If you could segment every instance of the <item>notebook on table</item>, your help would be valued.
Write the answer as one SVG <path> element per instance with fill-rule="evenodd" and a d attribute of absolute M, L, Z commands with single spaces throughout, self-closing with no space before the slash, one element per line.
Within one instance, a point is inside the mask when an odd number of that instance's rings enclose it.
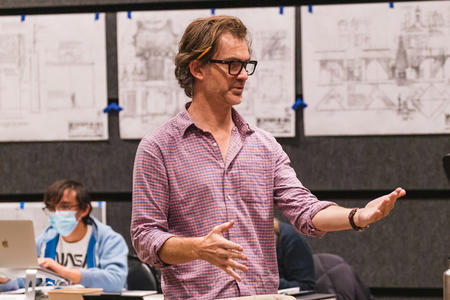
<path fill-rule="evenodd" d="M 36 276 L 40 278 L 48 278 L 59 281 L 67 282 L 67 280 L 51 270 L 39 266 L 37 258 L 37 254 L 33 224 L 31 220 L 0 220 L 0 276 L 15 277 L 13 278 L 25 277 L 26 270 L 37 270 Z"/>

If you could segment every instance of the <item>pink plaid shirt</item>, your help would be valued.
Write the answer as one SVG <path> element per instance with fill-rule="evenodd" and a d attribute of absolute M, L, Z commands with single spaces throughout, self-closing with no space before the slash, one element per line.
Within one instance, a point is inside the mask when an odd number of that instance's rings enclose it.
<path fill-rule="evenodd" d="M 131 228 L 132 243 L 140 259 L 159 268 L 162 274 L 162 288 L 166 299 L 210 299 L 276 293 L 278 286 L 278 274 L 273 222 L 275 204 L 299 231 L 309 235 L 321 236 L 325 233 L 314 228 L 312 218 L 320 210 L 335 203 L 317 200 L 298 180 L 287 156 L 275 139 L 268 133 L 257 128 L 251 129 L 234 109 L 232 115 L 234 123 L 226 160 L 224 161 L 219 147 L 211 134 L 196 127 L 187 111 L 184 110 L 153 133 L 143 138 L 137 150 L 134 167 L 133 190 L 133 204 Z M 227 239 L 241 245 L 249 261 L 239 261 L 248 267 L 248 272 L 237 271 L 243 280 L 239 283 L 219 268 L 202 260 L 176 265 L 167 265 L 159 259 L 158 251 L 167 239 L 173 236 L 184 237 L 197 237 L 206 235 L 215 226 L 234 219 L 236 224 L 224 235 Z"/>

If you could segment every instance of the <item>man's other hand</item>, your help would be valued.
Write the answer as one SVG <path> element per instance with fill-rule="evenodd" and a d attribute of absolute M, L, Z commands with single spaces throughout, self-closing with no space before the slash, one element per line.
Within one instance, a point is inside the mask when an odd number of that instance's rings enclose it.
<path fill-rule="evenodd" d="M 224 238 L 223 234 L 227 231 L 234 225 L 234 221 L 230 221 L 214 227 L 206 236 L 198 238 L 196 250 L 197 257 L 217 266 L 223 270 L 238 281 L 241 281 L 241 277 L 234 271 L 237 269 L 246 272 L 249 270 L 246 266 L 235 261 L 236 259 L 247 260 L 247 256 L 243 254 L 243 248 L 238 244 L 232 242 Z"/>

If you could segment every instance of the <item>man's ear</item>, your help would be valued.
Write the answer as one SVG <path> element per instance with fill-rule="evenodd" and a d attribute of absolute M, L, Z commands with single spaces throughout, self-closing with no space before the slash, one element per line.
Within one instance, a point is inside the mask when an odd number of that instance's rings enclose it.
<path fill-rule="evenodd" d="M 91 204 L 88 204 L 86 208 L 87 209 L 84 209 L 81 213 L 81 219 L 87 216 L 91 210 Z"/>
<path fill-rule="evenodd" d="M 195 59 L 189 63 L 189 68 L 192 75 L 195 79 L 202 80 L 204 77 L 204 65 L 201 64 L 199 60 Z"/>

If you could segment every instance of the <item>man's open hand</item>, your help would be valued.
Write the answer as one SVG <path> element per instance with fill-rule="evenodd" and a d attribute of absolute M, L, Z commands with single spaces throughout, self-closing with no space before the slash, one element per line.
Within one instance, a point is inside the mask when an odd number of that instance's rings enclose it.
<path fill-rule="evenodd" d="M 246 260 L 248 259 L 243 253 L 243 247 L 224 238 L 223 234 L 234 225 L 234 221 L 230 221 L 214 227 L 206 236 L 198 238 L 198 246 L 195 250 L 199 258 L 219 267 L 238 281 L 241 281 L 241 277 L 234 271 L 237 269 L 246 272 L 249 270 L 246 266 L 235 261 L 235 259 Z"/>
<path fill-rule="evenodd" d="M 405 190 L 399 187 L 389 194 L 382 196 L 371 201 L 363 208 L 358 210 L 355 219 L 355 224 L 360 227 L 364 227 L 379 220 L 388 215 L 393 208 L 395 204 L 397 199 L 406 195 Z"/>

